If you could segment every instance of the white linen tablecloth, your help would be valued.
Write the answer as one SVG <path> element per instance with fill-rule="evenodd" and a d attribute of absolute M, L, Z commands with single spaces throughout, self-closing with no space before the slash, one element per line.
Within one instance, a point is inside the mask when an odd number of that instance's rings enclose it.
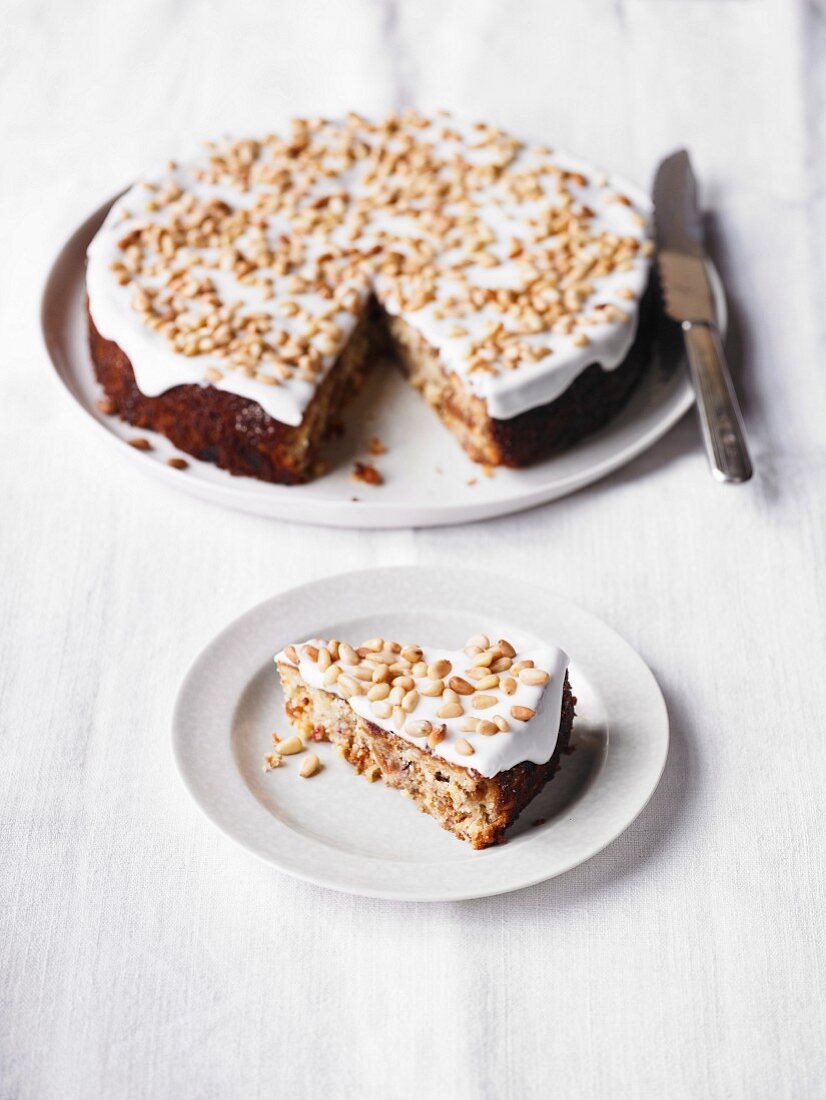
<path fill-rule="evenodd" d="M 824 385 L 826 10 L 804 0 L 521 0 L 352 0 L 346 3 L 5 0 L 0 11 L 0 320 L 3 348 L 0 389 L 0 1097 L 16 1097 L 580 1098 L 815 1097 L 824 1096 L 824 899 L 826 404 Z M 721 488 L 708 477 L 693 415 L 628 468 L 574 497 L 513 518 L 452 530 L 336 533 L 228 513 L 161 488 L 110 456 L 51 382 L 36 316 L 45 267 L 69 230 L 108 194 L 200 136 L 261 130 L 287 114 L 383 109 L 404 104 L 441 105 L 540 135 L 646 183 L 659 157 L 684 142 L 691 148 L 712 215 L 713 245 L 731 299 L 731 341 L 758 474 L 747 487 Z M 343 896 L 293 880 L 252 859 L 213 829 L 185 795 L 170 758 L 170 711 L 181 676 L 204 642 L 244 608 L 295 583 L 366 564 L 434 564 L 461 560 L 535 579 L 592 609 L 627 637 L 654 669 L 668 701 L 674 739 L 662 785 L 637 823 L 599 857 L 558 879 L 509 896 L 463 904 L 403 905 Z"/>

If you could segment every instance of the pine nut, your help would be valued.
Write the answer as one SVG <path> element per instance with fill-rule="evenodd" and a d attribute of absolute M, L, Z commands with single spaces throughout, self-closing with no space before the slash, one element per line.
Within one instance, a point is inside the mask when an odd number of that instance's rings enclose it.
<path fill-rule="evenodd" d="M 349 666 L 348 676 L 349 675 L 362 682 L 372 682 L 372 672 L 370 668 L 364 665 L 359 665 L 357 666 Z"/>
<path fill-rule="evenodd" d="M 456 751 L 462 755 L 467 756 L 473 755 L 475 751 L 472 745 L 465 738 L 459 738 L 455 744 Z"/>
<path fill-rule="evenodd" d="M 520 706 L 512 706 L 510 712 L 511 716 L 518 721 L 526 722 L 533 718 L 535 713 L 531 708 Z"/>
<path fill-rule="evenodd" d="M 362 647 L 371 652 L 378 652 L 384 649 L 385 643 L 382 638 L 374 638 L 364 642 Z"/>
<path fill-rule="evenodd" d="M 277 753 L 282 756 L 289 755 L 293 755 L 301 752 L 305 749 L 303 743 L 298 736 L 292 736 L 279 742 L 275 747 Z"/>
<path fill-rule="evenodd" d="M 390 692 L 389 684 L 383 683 L 373 685 L 367 693 L 367 699 L 371 702 L 376 702 L 386 699 Z"/>
<path fill-rule="evenodd" d="M 473 693 L 474 689 L 470 683 L 461 677 L 457 676 L 453 676 L 449 681 L 449 688 L 460 695 L 468 695 Z"/>
<path fill-rule="evenodd" d="M 325 671 L 331 667 L 332 659 L 328 649 L 322 648 L 318 652 L 318 666 L 321 671 Z"/>
<path fill-rule="evenodd" d="M 546 683 L 550 678 L 548 673 L 542 669 L 530 668 L 522 671 L 519 676 L 520 680 L 523 684 L 534 686 L 540 685 Z"/>
<path fill-rule="evenodd" d="M 383 664 L 390 666 L 396 663 L 397 659 L 395 654 L 386 650 L 371 654 L 371 660 L 376 663 Z"/>
<path fill-rule="evenodd" d="M 409 646 L 402 649 L 401 656 L 408 662 L 414 665 L 421 662 L 423 654 L 421 649 L 416 646 Z"/>
<path fill-rule="evenodd" d="M 422 661 L 415 662 L 411 669 L 411 675 L 417 679 L 426 677 L 427 673 L 427 667 L 426 663 Z"/>
<path fill-rule="evenodd" d="M 379 718 L 385 720 L 390 718 L 393 712 L 393 705 L 387 700 L 372 702 L 371 708 L 374 715 Z"/>
<path fill-rule="evenodd" d="M 339 660 L 339 653 L 340 643 L 337 639 L 333 639 L 328 642 L 327 647 L 334 661 Z"/>
<path fill-rule="evenodd" d="M 446 730 L 444 725 L 440 725 L 432 730 L 428 737 L 428 744 L 431 750 L 436 748 L 438 744 L 442 742 L 446 735 Z"/>
<path fill-rule="evenodd" d="M 507 677 L 500 681 L 500 686 L 506 695 L 512 695 L 516 692 L 517 688 L 516 680 L 511 677 Z"/>
<path fill-rule="evenodd" d="M 476 656 L 472 658 L 470 667 L 474 668 L 481 667 L 489 667 L 495 659 L 493 651 L 491 649 L 487 649 Z"/>
<path fill-rule="evenodd" d="M 491 736 L 499 732 L 498 728 L 493 721 L 485 720 L 480 720 L 477 727 L 477 733 L 487 736 Z"/>
<path fill-rule="evenodd" d="M 401 688 L 407 692 L 413 690 L 415 687 L 415 682 L 413 678 L 409 676 L 396 676 L 392 682 L 392 686 Z"/>
<path fill-rule="evenodd" d="M 475 647 L 482 651 L 487 650 L 490 646 L 489 638 L 483 634 L 477 634 L 468 639 L 466 646 L 468 648 Z"/>
<path fill-rule="evenodd" d="M 338 676 L 337 684 L 340 693 L 343 697 L 348 698 L 353 695 L 361 695 L 363 691 L 359 682 L 351 676 L 343 673 Z"/>
<path fill-rule="evenodd" d="M 306 778 L 310 777 L 317 773 L 320 767 L 320 762 L 319 757 L 315 754 L 309 754 L 302 762 L 299 772 L 299 776 Z"/>
<path fill-rule="evenodd" d="M 351 666 L 360 664 L 360 659 L 354 649 L 348 643 L 341 643 L 339 647 L 339 659 L 343 664 Z"/>
<path fill-rule="evenodd" d="M 448 719 L 462 716 L 464 713 L 464 707 L 459 703 L 450 702 L 445 704 L 437 710 L 437 717 L 444 719 Z"/>
<path fill-rule="evenodd" d="M 501 639 L 497 642 L 497 646 L 502 656 L 512 659 L 516 656 L 516 651 L 512 645 L 506 639 Z"/>
<path fill-rule="evenodd" d="M 509 670 L 512 666 L 512 662 L 511 658 L 505 656 L 498 659 L 490 666 L 492 672 L 498 673 Z"/>
<path fill-rule="evenodd" d="M 467 669 L 465 674 L 468 678 L 477 681 L 491 674 L 489 668 L 485 666 L 473 667 Z"/>
<path fill-rule="evenodd" d="M 452 668 L 451 662 L 446 659 L 441 659 L 432 663 L 428 666 L 427 675 L 432 680 L 439 680 L 443 678 L 451 672 Z"/>
<path fill-rule="evenodd" d="M 406 712 L 399 705 L 393 706 L 392 716 L 392 720 L 395 725 L 400 728 L 404 726 L 408 716 Z"/>
<path fill-rule="evenodd" d="M 535 667 L 532 659 L 524 659 L 513 664 L 511 670 L 514 675 L 518 675 L 523 669 Z"/>
<path fill-rule="evenodd" d="M 330 686 L 336 682 L 341 672 L 341 667 L 337 664 L 332 664 L 325 673 L 323 679 L 323 684 L 326 686 Z"/>
<path fill-rule="evenodd" d="M 401 702 L 402 709 L 408 713 L 414 711 L 419 702 L 419 693 L 414 689 L 408 691 L 404 696 Z"/>
<path fill-rule="evenodd" d="M 459 724 L 459 729 L 463 732 L 475 732 L 477 729 L 480 721 L 481 720 L 473 716 L 465 716 Z"/>
<path fill-rule="evenodd" d="M 404 690 L 399 687 L 392 687 L 388 697 L 392 705 L 400 705 L 405 694 Z"/>
<path fill-rule="evenodd" d="M 443 692 L 442 699 L 443 703 L 457 703 L 461 702 L 460 697 L 457 692 L 449 688 L 445 688 Z"/>
<path fill-rule="evenodd" d="M 418 737 L 428 736 L 431 732 L 433 728 L 431 723 L 427 720 L 408 721 L 405 727 L 405 731 L 411 736 Z"/>
<path fill-rule="evenodd" d="M 441 696 L 444 689 L 444 682 L 440 679 L 428 681 L 419 687 L 420 694 L 424 696 L 431 697 Z"/>
<path fill-rule="evenodd" d="M 302 648 L 302 654 L 314 663 L 318 661 L 319 652 L 317 648 L 306 643 Z"/>
<path fill-rule="evenodd" d="M 298 653 L 293 645 L 288 645 L 284 651 L 285 655 L 291 663 L 297 665 L 301 662 Z"/>
<path fill-rule="evenodd" d="M 494 695 L 480 694 L 473 697 L 472 704 L 475 709 L 486 709 L 497 704 L 498 700 Z"/>
<path fill-rule="evenodd" d="M 500 682 L 499 675 L 488 675 L 479 679 L 476 684 L 476 690 L 481 691 L 498 688 Z"/>
<path fill-rule="evenodd" d="M 497 714 L 493 716 L 493 722 L 501 732 L 506 732 L 511 728 L 508 722 L 502 715 Z"/>
<path fill-rule="evenodd" d="M 374 670 L 371 678 L 374 683 L 386 682 L 390 680 L 390 673 L 387 666 L 382 665 L 375 669 Z"/>

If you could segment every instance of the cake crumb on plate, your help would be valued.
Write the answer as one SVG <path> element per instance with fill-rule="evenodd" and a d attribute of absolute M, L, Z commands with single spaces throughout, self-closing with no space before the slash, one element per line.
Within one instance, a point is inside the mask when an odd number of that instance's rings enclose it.
<path fill-rule="evenodd" d="M 378 486 L 383 484 L 383 478 L 377 469 L 369 462 L 357 462 L 354 465 L 353 471 L 351 476 L 354 480 L 359 481 L 372 486 Z"/>

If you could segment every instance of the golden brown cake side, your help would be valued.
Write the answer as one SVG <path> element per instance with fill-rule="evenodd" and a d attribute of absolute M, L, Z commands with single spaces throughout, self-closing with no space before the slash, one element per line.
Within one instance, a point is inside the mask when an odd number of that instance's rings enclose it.
<path fill-rule="evenodd" d="M 566 675 L 557 745 L 549 761 L 541 765 L 525 762 L 488 779 L 471 768 L 459 767 L 357 715 L 343 698 L 307 684 L 296 667 L 281 661 L 278 666 L 286 698 L 286 711 L 291 723 L 305 739 L 333 741 L 343 758 L 371 782 L 381 778 L 386 785 L 401 790 L 443 827 L 478 850 L 503 842 L 505 830 L 554 775 L 571 736 L 575 702 Z"/>
<path fill-rule="evenodd" d="M 193 457 L 216 464 L 234 474 L 285 484 L 305 482 L 321 472 L 320 445 L 338 419 L 343 405 L 362 385 L 371 362 L 371 326 L 365 311 L 338 359 L 317 389 L 300 425 L 294 428 L 270 417 L 257 402 L 212 386 L 178 385 L 156 396 L 146 396 L 139 390 L 131 362 L 117 344 L 101 336 L 88 314 L 89 344 L 96 375 L 108 398 L 112 412 L 131 425 L 163 434 L 178 448 Z"/>

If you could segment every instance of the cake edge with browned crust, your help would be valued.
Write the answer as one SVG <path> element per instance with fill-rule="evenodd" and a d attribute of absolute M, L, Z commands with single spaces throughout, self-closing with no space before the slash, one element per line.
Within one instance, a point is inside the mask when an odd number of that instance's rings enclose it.
<path fill-rule="evenodd" d="M 210 462 L 235 475 L 289 485 L 306 482 L 324 471 L 320 445 L 338 420 L 342 407 L 362 388 L 372 361 L 371 344 L 373 327 L 364 313 L 338 359 L 316 391 L 300 425 L 293 427 L 270 417 L 258 402 L 210 385 L 177 385 L 155 397 L 140 392 L 131 361 L 119 346 L 99 333 L 87 304 L 89 347 L 96 376 L 108 399 L 110 412 L 136 427 L 161 433 L 182 451 L 199 460 Z"/>
<path fill-rule="evenodd" d="M 438 354 L 408 322 L 385 315 L 373 300 L 307 409 L 301 425 L 293 428 L 270 417 L 257 402 L 211 386 L 179 385 L 157 396 L 146 396 L 138 389 L 132 364 L 122 349 L 99 333 L 87 308 L 90 349 L 95 372 L 116 414 L 131 425 L 163 433 L 179 449 L 196 458 L 213 463 L 233 474 L 284 484 L 304 483 L 323 471 L 320 446 L 343 405 L 361 389 L 373 358 L 385 352 L 394 360 L 474 462 L 490 466 L 524 467 L 572 446 L 608 423 L 625 406 L 650 359 L 653 326 L 651 302 L 644 302 L 634 343 L 624 361 L 610 372 L 594 362 L 558 398 L 506 420 L 489 417 L 484 401 L 470 392 L 455 375 L 444 367 Z"/>

